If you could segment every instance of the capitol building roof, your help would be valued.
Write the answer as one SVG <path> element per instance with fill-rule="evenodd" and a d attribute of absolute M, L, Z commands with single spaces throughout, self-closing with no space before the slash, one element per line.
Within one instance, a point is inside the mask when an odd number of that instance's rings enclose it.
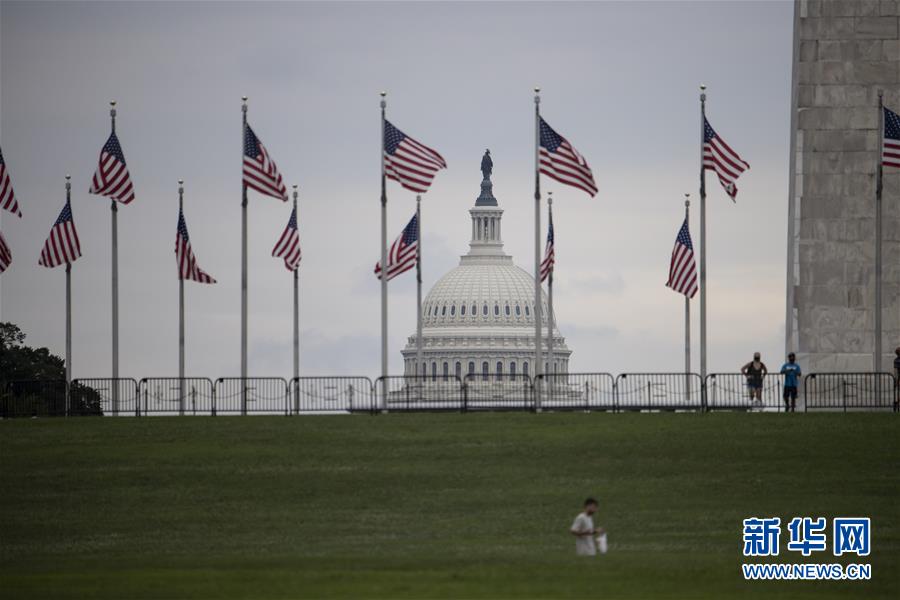
<path fill-rule="evenodd" d="M 491 178 L 492 166 L 490 155 L 486 153 L 482 165 L 481 192 L 470 212 L 472 224 L 468 253 L 460 257 L 460 264 L 442 277 L 429 292 L 423 302 L 422 363 L 416 369 L 417 335 L 412 333 L 403 352 L 406 374 L 454 374 L 462 376 L 468 373 L 533 373 L 535 341 L 534 279 L 531 274 L 513 263 L 513 258 L 504 252 L 501 231 L 503 211 L 494 195 Z M 554 326 L 553 361 L 547 359 L 547 332 L 548 298 L 542 289 L 542 345 L 545 364 L 553 372 L 566 372 L 571 352 Z"/>

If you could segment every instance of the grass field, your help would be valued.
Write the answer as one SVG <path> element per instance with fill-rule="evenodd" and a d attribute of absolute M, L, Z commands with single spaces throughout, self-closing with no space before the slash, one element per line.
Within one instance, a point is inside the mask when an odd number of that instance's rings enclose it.
<path fill-rule="evenodd" d="M 0 422 L 0 595 L 4 598 L 92 598 L 493 597 L 710 598 L 743 597 L 808 598 L 897 598 L 900 594 L 900 419 L 886 414 L 548 414 L 380 415 L 376 416 L 26 420 Z M 873 554 L 871 582 L 744 582 L 741 573 L 741 519 L 758 516 L 871 516 Z M 601 499 L 597 522 L 609 529 L 610 553 L 598 558 L 577 558 L 568 528 L 589 493 Z M 799 553 L 785 551 L 786 527 L 782 534 L 781 562 L 804 562 Z M 853 562 L 831 557 L 830 546 L 815 562 Z"/>

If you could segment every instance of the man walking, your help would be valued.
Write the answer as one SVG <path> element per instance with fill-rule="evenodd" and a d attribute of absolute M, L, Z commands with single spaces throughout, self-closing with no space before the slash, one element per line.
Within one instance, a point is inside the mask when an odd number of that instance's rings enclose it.
<path fill-rule="evenodd" d="M 601 528 L 595 528 L 592 517 L 598 507 L 597 501 L 592 497 L 585 500 L 584 509 L 581 513 L 577 515 L 571 527 L 570 531 L 576 538 L 576 554 L 580 556 L 595 556 L 597 552 L 594 536 L 602 536 L 606 532 Z"/>
<path fill-rule="evenodd" d="M 788 355 L 788 362 L 783 365 L 780 372 L 785 376 L 784 380 L 783 397 L 785 405 L 785 412 L 795 412 L 796 402 L 798 390 L 799 379 L 802 375 L 800 367 L 796 362 L 796 357 L 793 352 Z"/>
<path fill-rule="evenodd" d="M 895 382 L 895 395 L 893 407 L 894 412 L 900 411 L 900 347 L 897 347 L 895 351 L 896 355 L 893 363 Z"/>
<path fill-rule="evenodd" d="M 752 361 L 748 363 L 741 368 L 741 372 L 746 378 L 750 394 L 751 404 L 755 398 L 761 407 L 762 405 L 762 397 L 763 379 L 768 372 L 765 364 L 760 359 L 761 357 L 759 352 L 755 352 Z"/>

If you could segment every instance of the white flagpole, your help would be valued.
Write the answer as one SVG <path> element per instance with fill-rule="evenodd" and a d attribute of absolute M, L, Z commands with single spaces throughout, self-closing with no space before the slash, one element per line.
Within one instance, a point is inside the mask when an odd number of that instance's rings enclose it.
<path fill-rule="evenodd" d="M 534 87 L 535 117 L 535 190 L 534 194 L 535 204 L 535 247 L 534 251 L 535 259 L 534 266 L 535 288 L 534 313 L 535 323 L 535 349 L 534 380 L 535 408 L 536 412 L 541 412 L 541 399 L 539 377 L 542 372 L 541 325 L 541 298 L 540 265 L 541 260 L 540 245 L 540 197 L 539 158 L 540 136 L 540 115 L 539 111 L 540 99 L 540 87 Z"/>
<path fill-rule="evenodd" d="M 294 302 L 293 319 L 293 375 L 294 379 L 299 378 L 299 265 L 294 269 L 293 276 L 293 298 Z M 293 185 L 293 207 L 298 226 L 299 228 L 298 199 L 298 185 Z M 294 409 L 295 414 L 299 414 L 299 391 L 295 386 Z"/>
<path fill-rule="evenodd" d="M 66 301 L 65 316 L 66 320 L 65 331 L 65 366 L 66 388 L 66 416 L 69 416 L 71 411 L 71 397 L 69 392 L 72 378 L 72 322 L 71 299 L 71 263 L 67 262 L 66 266 L 65 303 Z M 66 181 L 65 185 L 67 204 L 70 202 L 71 190 L 71 176 L 67 174 L 65 177 Z"/>
<path fill-rule="evenodd" d="M 185 324 L 184 301 L 184 279 L 180 263 L 178 276 L 179 282 L 179 415 L 184 416 L 185 392 Z M 183 204 L 183 180 L 179 179 L 178 183 L 179 205 L 179 214 L 182 214 Z"/>
<path fill-rule="evenodd" d="M 242 268 L 241 285 L 241 414 L 245 416 L 247 409 L 247 386 L 248 364 L 247 354 L 248 334 L 248 295 L 247 291 L 248 277 L 248 257 L 247 236 L 248 221 L 247 208 L 248 204 L 247 195 L 247 186 L 242 177 L 242 232 L 241 241 L 242 253 L 241 264 Z M 242 163 L 243 161 L 243 147 L 247 124 L 247 96 L 242 96 L 242 103 Z"/>
<path fill-rule="evenodd" d="M 690 401 L 691 387 L 690 375 L 691 369 L 690 316 L 690 297 L 685 293 L 685 384 L 686 398 Z M 690 202 L 689 198 L 690 194 L 685 193 L 685 220 L 689 223 L 689 210 Z"/>
<path fill-rule="evenodd" d="M 705 170 L 703 164 L 703 145 L 705 137 L 705 117 L 706 85 L 700 85 L 701 116 L 700 131 L 701 135 L 700 156 L 700 372 L 701 378 L 704 383 L 707 373 L 707 305 L 706 240 L 706 201 Z"/>
<path fill-rule="evenodd" d="M 874 325 L 875 329 L 873 363 L 873 372 L 880 372 L 882 363 L 882 274 L 882 221 L 883 205 L 882 201 L 883 187 L 883 164 L 884 128 L 883 91 L 878 89 L 878 128 L 879 134 L 875 213 L 875 312 Z"/>
<path fill-rule="evenodd" d="M 416 201 L 417 205 L 417 288 L 417 332 L 416 363 L 413 375 L 418 375 L 422 363 L 423 343 L 422 302 L 422 270 L 421 257 L 422 245 L 421 204 L 421 195 L 417 195 Z"/>
<path fill-rule="evenodd" d="M 118 392 L 119 364 L 119 316 L 118 293 L 118 247 L 117 222 L 118 204 L 116 200 L 111 199 L 111 282 L 112 304 L 112 385 L 112 408 L 114 417 L 118 414 L 119 396 Z M 110 101 L 111 130 L 115 134 L 116 114 L 116 101 Z"/>
<path fill-rule="evenodd" d="M 387 203 L 384 155 L 385 143 L 385 126 L 386 92 L 382 91 L 380 104 L 381 110 L 381 146 L 380 150 L 381 170 L 381 307 L 381 366 L 383 402 L 382 410 L 387 412 L 387 396 L 388 356 L 388 328 L 387 321 L 388 317 L 387 274 L 387 236 L 386 209 Z"/>
<path fill-rule="evenodd" d="M 557 372 L 555 368 L 553 349 L 554 314 L 553 307 L 553 281 L 555 264 L 551 267 L 548 278 L 548 356 L 549 366 L 547 376 L 552 384 L 553 374 Z M 552 191 L 548 191 L 548 227 L 552 227 Z"/>

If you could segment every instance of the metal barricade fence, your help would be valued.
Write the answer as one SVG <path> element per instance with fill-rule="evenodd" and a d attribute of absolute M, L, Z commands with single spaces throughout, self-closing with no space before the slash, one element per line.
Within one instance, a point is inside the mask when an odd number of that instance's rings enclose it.
<path fill-rule="evenodd" d="M 556 410 L 611 411 L 615 410 L 616 391 L 615 386 L 615 377 L 609 373 L 557 373 L 553 374 L 542 374 L 536 377 L 534 384 L 536 390 L 540 392 L 541 398 L 540 404 L 542 410 Z"/>
<path fill-rule="evenodd" d="M 211 379 L 202 377 L 185 377 L 183 380 L 177 377 L 150 377 L 139 380 L 139 408 L 142 415 L 150 416 L 175 414 L 196 416 L 201 415 L 215 415 L 215 408 L 214 387 Z"/>
<path fill-rule="evenodd" d="M 413 376 L 397 376 L 379 377 L 375 383 L 376 394 L 379 399 L 379 406 L 386 408 L 388 412 L 399 411 L 403 412 L 428 411 L 464 411 L 464 397 L 463 381 L 455 375 Z"/>
<path fill-rule="evenodd" d="M 70 414 L 74 416 L 91 415 L 114 416 L 137 416 L 139 411 L 138 398 L 138 382 L 132 378 L 79 378 L 72 380 L 69 391 L 70 399 Z M 94 408 L 99 406 L 99 412 Z"/>
<path fill-rule="evenodd" d="M 67 416 L 69 407 L 67 403 L 67 385 L 65 380 L 15 380 L 5 382 L 0 392 L 0 415 L 4 418 L 29 417 Z M 78 406 L 80 414 L 84 414 L 91 410 L 100 411 L 99 404 L 93 405 Z"/>
<path fill-rule="evenodd" d="M 291 379 L 290 396 L 291 412 L 295 414 L 314 413 L 334 413 L 375 412 L 378 407 L 373 389 L 372 381 L 368 377 L 346 376 L 326 376 L 322 377 L 300 377 Z"/>
<path fill-rule="evenodd" d="M 480 374 L 470 373 L 464 377 L 464 397 L 463 410 L 470 411 L 494 411 L 517 410 L 533 411 L 535 407 L 534 389 L 531 378 L 527 375 L 506 373 L 498 374 Z"/>
<path fill-rule="evenodd" d="M 289 396 L 288 385 L 285 379 L 277 377 L 253 377 L 244 379 L 239 377 L 218 378 L 215 382 L 214 393 L 216 414 L 243 414 L 256 413 L 289 415 Z"/>
<path fill-rule="evenodd" d="M 616 410 L 638 411 L 645 410 L 704 410 L 702 379 L 697 373 L 623 373 L 618 375 L 615 381 L 616 389 Z"/>
<path fill-rule="evenodd" d="M 805 410 L 828 410 L 835 411 L 862 410 L 895 410 L 900 392 L 897 387 L 897 381 L 892 374 L 881 372 L 860 372 L 856 373 L 811 373 L 804 378 L 804 390 Z"/>
<path fill-rule="evenodd" d="M 707 375 L 705 384 L 707 404 L 707 410 L 711 411 L 720 410 L 757 410 L 771 412 L 784 411 L 783 393 L 784 375 L 779 373 L 767 374 L 763 380 L 760 400 L 755 399 L 751 400 L 749 387 L 746 376 L 740 373 L 715 373 Z"/>

